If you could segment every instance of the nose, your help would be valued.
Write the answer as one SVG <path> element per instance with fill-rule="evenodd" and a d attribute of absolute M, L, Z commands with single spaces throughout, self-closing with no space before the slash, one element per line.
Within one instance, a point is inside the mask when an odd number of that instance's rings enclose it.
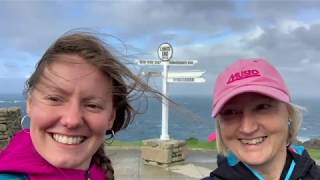
<path fill-rule="evenodd" d="M 258 124 L 255 117 L 252 114 L 244 112 L 242 117 L 240 121 L 240 132 L 247 134 L 250 134 L 254 132 L 258 129 Z"/>
<path fill-rule="evenodd" d="M 68 102 L 65 110 L 63 114 L 63 117 L 61 118 L 61 122 L 63 126 L 69 129 L 73 129 L 79 127 L 83 124 L 83 117 L 82 113 L 81 106 L 80 102 L 79 102 L 75 100 Z"/>

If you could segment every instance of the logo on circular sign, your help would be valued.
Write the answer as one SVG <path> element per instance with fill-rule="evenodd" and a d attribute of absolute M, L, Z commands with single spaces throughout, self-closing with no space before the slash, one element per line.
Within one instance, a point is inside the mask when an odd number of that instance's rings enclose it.
<path fill-rule="evenodd" d="M 162 43 L 159 47 L 158 51 L 158 55 L 161 60 L 164 61 L 168 61 L 172 58 L 173 54 L 173 49 L 171 45 L 172 44 L 166 43 Z"/>

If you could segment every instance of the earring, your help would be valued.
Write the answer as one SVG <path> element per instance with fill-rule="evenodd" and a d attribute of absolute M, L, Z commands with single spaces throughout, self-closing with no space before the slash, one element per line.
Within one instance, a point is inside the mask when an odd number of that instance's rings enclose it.
<path fill-rule="evenodd" d="M 289 130 L 291 127 L 291 120 L 289 118 L 288 123 Z"/>
<path fill-rule="evenodd" d="M 110 129 L 112 130 L 108 130 L 106 131 L 105 142 L 106 144 L 111 145 L 112 144 L 114 140 L 115 134 L 114 130 Z"/>
<path fill-rule="evenodd" d="M 24 127 L 24 120 L 29 117 L 28 116 L 27 114 L 23 116 L 20 122 L 21 127 L 24 132 L 29 133 L 29 130 L 25 130 L 28 129 L 28 127 Z M 29 124 L 30 126 L 30 121 Z"/>
<path fill-rule="evenodd" d="M 27 117 L 28 119 L 28 115 L 24 115 L 21 120 L 20 123 L 22 129 L 24 129 L 24 121 Z"/>

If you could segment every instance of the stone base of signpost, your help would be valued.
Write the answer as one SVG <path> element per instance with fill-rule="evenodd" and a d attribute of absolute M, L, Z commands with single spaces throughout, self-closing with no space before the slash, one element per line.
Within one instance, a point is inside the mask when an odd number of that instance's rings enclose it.
<path fill-rule="evenodd" d="M 148 139 L 150 140 L 145 140 L 143 141 L 142 152 L 142 160 L 143 158 L 145 164 L 163 167 L 167 167 L 173 164 L 175 164 L 180 163 L 184 161 L 186 157 L 186 142 L 182 140 L 174 140 L 172 139 L 168 140 L 152 139 Z"/>

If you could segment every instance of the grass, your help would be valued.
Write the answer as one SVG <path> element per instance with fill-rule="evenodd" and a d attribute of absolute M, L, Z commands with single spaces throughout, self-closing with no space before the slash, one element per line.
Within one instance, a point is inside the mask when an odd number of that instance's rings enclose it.
<path fill-rule="evenodd" d="M 215 150 L 216 148 L 216 143 L 209 143 L 206 141 L 202 141 L 195 138 L 190 138 L 186 140 L 186 144 L 187 148 L 192 149 L 200 149 L 211 150 Z M 128 141 L 114 140 L 112 144 L 111 144 L 107 146 L 122 147 L 140 147 L 143 145 L 142 141 Z"/>
<path fill-rule="evenodd" d="M 320 150 L 318 149 L 313 149 L 309 148 L 311 149 L 307 149 L 311 157 L 314 159 L 320 160 Z"/>
<path fill-rule="evenodd" d="M 216 143 L 214 142 L 209 143 L 209 142 L 201 140 L 199 140 L 195 138 L 190 138 L 186 140 L 186 145 L 188 149 L 195 149 L 212 150 L 216 150 Z M 142 141 L 124 141 L 116 140 L 109 146 L 122 147 L 140 147 L 143 145 Z M 307 149 L 310 155 L 313 159 L 320 160 L 320 149 L 315 149 L 309 148 Z"/>
<path fill-rule="evenodd" d="M 126 141 L 114 140 L 112 144 L 108 146 L 124 147 L 141 147 L 143 145 L 142 141 Z"/>
<path fill-rule="evenodd" d="M 190 138 L 186 140 L 187 145 L 186 143 L 187 148 L 192 149 L 199 149 L 212 150 L 216 150 L 216 144 L 215 142 L 210 143 L 206 141 L 202 141 L 195 138 Z"/>

